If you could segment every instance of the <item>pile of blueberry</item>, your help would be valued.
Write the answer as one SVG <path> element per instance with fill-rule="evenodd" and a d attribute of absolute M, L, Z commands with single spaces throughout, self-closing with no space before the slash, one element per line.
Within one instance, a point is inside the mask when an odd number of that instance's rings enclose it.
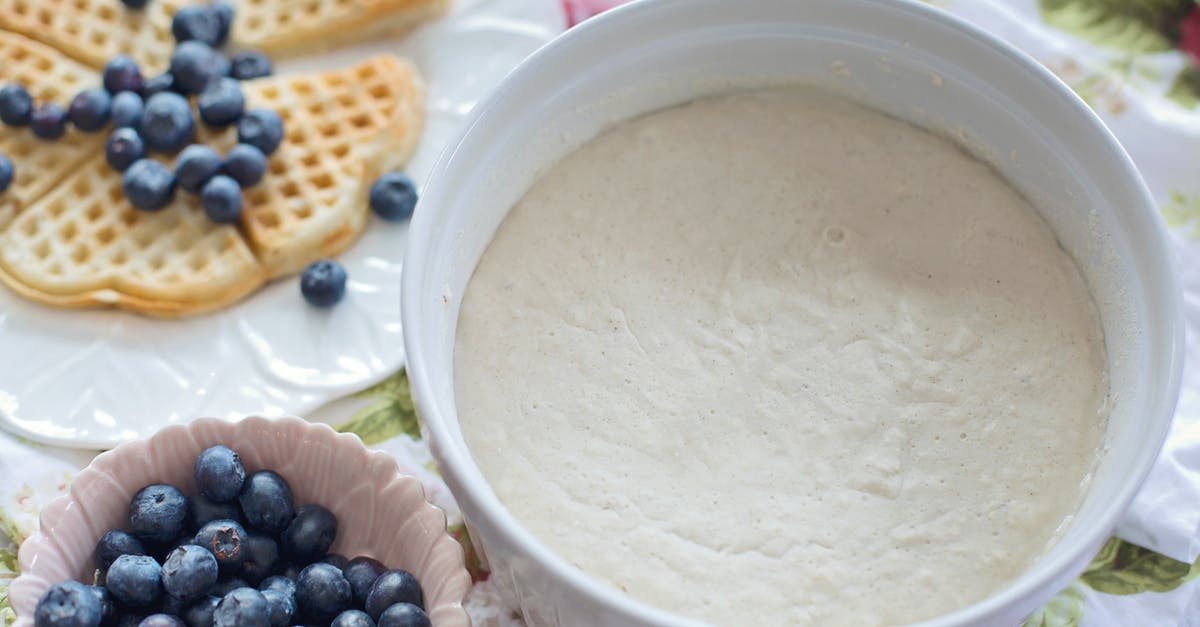
<path fill-rule="evenodd" d="M 129 531 L 111 529 L 96 546 L 99 586 L 70 581 L 53 584 L 38 603 L 34 618 L 36 627 L 287 627 L 291 625 L 346 627 L 429 627 L 421 585 L 409 571 L 388 568 L 366 555 L 350 559 L 328 552 L 337 535 L 338 521 L 330 511 L 316 503 L 295 507 L 287 480 L 267 469 L 247 475 L 238 454 L 220 444 L 204 451 L 196 460 L 194 471 L 198 494 L 188 497 L 171 484 L 152 484 L 137 492 L 129 506 Z"/>

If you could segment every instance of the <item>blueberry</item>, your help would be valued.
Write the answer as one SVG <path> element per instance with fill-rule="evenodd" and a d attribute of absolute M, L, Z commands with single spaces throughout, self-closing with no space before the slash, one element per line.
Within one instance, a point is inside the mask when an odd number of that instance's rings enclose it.
<path fill-rule="evenodd" d="M 199 493 L 215 502 L 226 503 L 234 500 L 240 491 L 244 475 L 244 470 L 236 453 L 226 447 L 218 446 L 207 450 L 196 460 L 195 475 Z M 211 147 L 201 144 L 192 144 L 180 152 L 175 161 L 175 175 L 178 186 L 188 192 L 198 193 L 209 180 L 218 173 L 222 164 L 220 155 Z"/>
<path fill-rule="evenodd" d="M 343 569 L 343 574 L 351 585 L 355 605 L 359 607 L 365 607 L 367 598 L 372 585 L 379 576 L 388 569 L 380 562 L 372 558 L 364 556 L 358 556 L 349 561 Z"/>
<path fill-rule="evenodd" d="M 240 521 L 241 511 L 236 501 L 227 503 L 215 503 L 200 493 L 189 498 L 189 504 L 191 509 L 193 522 L 197 529 L 212 521 L 226 519 Z"/>
<path fill-rule="evenodd" d="M 340 613 L 332 622 L 330 627 L 376 627 L 375 621 L 367 614 L 361 610 L 351 609 Z"/>
<path fill-rule="evenodd" d="M 199 529 L 195 537 L 196 543 L 213 554 L 222 570 L 228 572 L 236 572 L 244 562 L 247 557 L 247 552 L 245 546 L 247 535 L 246 529 L 235 520 L 217 520 L 208 523 Z"/>
<path fill-rule="evenodd" d="M 296 591 L 296 585 L 294 580 L 285 576 L 278 575 L 269 577 L 263 581 L 259 587 L 260 591 L 275 590 L 285 593 L 290 596 L 294 596 Z"/>
<path fill-rule="evenodd" d="M 220 601 L 214 613 L 214 627 L 270 627 L 270 607 L 265 597 L 258 591 L 251 588 L 239 588 L 228 593 Z"/>
<path fill-rule="evenodd" d="M 269 533 L 279 533 L 287 527 L 294 515 L 294 502 L 290 487 L 286 481 L 273 471 L 264 470 L 251 474 L 246 480 L 239 498 L 246 521 L 254 528 Z"/>
<path fill-rule="evenodd" d="M 192 40 L 178 44 L 170 60 L 170 72 L 174 77 L 175 88 L 184 93 L 198 93 L 204 90 L 211 80 L 228 74 L 229 64 L 226 58 L 207 44 L 200 41 Z"/>
<path fill-rule="evenodd" d="M 34 616 L 36 627 L 98 627 L 102 617 L 102 603 L 95 593 L 82 583 L 70 581 L 53 584 L 38 602 Z"/>
<path fill-rule="evenodd" d="M 90 88 L 82 91 L 73 98 L 68 108 L 68 120 L 82 131 L 93 132 L 101 129 L 107 124 L 112 110 L 112 97 L 106 90 L 99 88 Z"/>
<path fill-rule="evenodd" d="M 162 591 L 161 576 L 162 569 L 152 557 L 146 556 L 124 555 L 117 558 L 107 571 L 105 581 L 107 590 L 122 604 L 133 607 L 145 607 L 159 599 Z"/>
<path fill-rule="evenodd" d="M 121 0 L 124 5 L 128 8 L 138 10 L 144 8 L 148 2 L 148 0 Z"/>
<path fill-rule="evenodd" d="M 167 166 L 153 159 L 143 158 L 132 163 L 123 173 L 123 189 L 126 197 L 134 207 L 148 211 L 154 211 L 164 208 L 173 200 L 175 193 L 175 181 L 173 173 Z M 186 514 L 186 499 L 183 499 L 182 511 Z M 141 536 L 135 524 L 135 533 Z"/>
<path fill-rule="evenodd" d="M 206 5 L 189 5 L 181 8 L 174 14 L 171 27 L 172 33 L 177 42 L 182 42 L 194 40 L 213 46 L 217 44 L 221 33 L 221 18 L 213 7 Z"/>
<path fill-rule="evenodd" d="M 30 123 L 33 110 L 33 101 L 31 96 L 23 85 L 15 83 L 9 83 L 0 88 L 0 121 L 11 126 L 22 126 Z"/>
<path fill-rule="evenodd" d="M 115 600 L 108 592 L 105 587 L 96 585 L 86 586 L 96 597 L 100 603 L 101 607 L 101 614 L 100 627 L 109 627 L 116 624 L 119 617 L 119 609 Z"/>
<path fill-rule="evenodd" d="M 330 564 L 344 571 L 349 562 L 347 558 L 340 554 L 334 553 L 329 553 L 320 559 L 321 562 Z"/>
<path fill-rule="evenodd" d="M 123 172 L 133 163 L 145 156 L 145 145 L 140 135 L 133 128 L 118 128 L 110 134 L 105 147 L 105 152 L 108 164 L 116 170 Z"/>
<path fill-rule="evenodd" d="M 36 137 L 47 140 L 55 140 L 63 136 L 66 131 L 67 113 L 61 106 L 54 102 L 43 102 L 34 108 L 31 119 L 31 128 Z"/>
<path fill-rule="evenodd" d="M 167 594 L 184 602 L 193 601 L 209 593 L 218 580 L 218 563 L 213 554 L 200 545 L 183 545 L 173 550 L 163 562 L 161 580 Z"/>
<path fill-rule="evenodd" d="M 201 119 L 210 126 L 223 127 L 235 123 L 242 116 L 245 105 L 245 99 L 239 82 L 233 78 L 222 77 L 212 80 L 198 98 L 197 104 Z"/>
<path fill-rule="evenodd" d="M 301 563 L 310 563 L 325 555 L 336 538 L 337 532 L 337 519 L 327 508 L 316 504 L 308 504 L 297 508 L 295 516 L 282 535 L 280 544 L 284 555 L 294 562 Z"/>
<path fill-rule="evenodd" d="M 258 585 L 274 571 L 279 562 L 279 550 L 276 541 L 269 536 L 255 532 L 249 532 L 246 540 L 245 547 L 247 555 L 242 567 L 242 577 L 252 585 Z"/>
<path fill-rule="evenodd" d="M 189 605 L 184 609 L 182 617 L 189 627 L 212 627 L 213 623 L 213 614 L 222 597 L 209 595 Z"/>
<path fill-rule="evenodd" d="M 261 181 L 267 169 L 267 162 L 264 153 L 255 146 L 247 144 L 236 144 L 227 154 L 222 168 L 224 173 L 234 179 L 243 188 L 250 187 Z"/>
<path fill-rule="evenodd" d="M 377 623 L 379 627 L 431 627 L 431 622 L 423 609 L 415 605 L 401 602 L 388 607 L 381 615 Z"/>
<path fill-rule="evenodd" d="M 98 542 L 95 550 L 96 562 L 101 569 L 107 569 L 113 561 L 122 555 L 145 555 L 146 551 L 142 543 L 134 536 L 126 531 L 118 530 L 111 530 L 106 532 Z"/>
<path fill-rule="evenodd" d="M 140 92 L 141 96 L 145 100 L 158 93 L 170 91 L 174 91 L 174 76 L 168 72 L 165 72 L 145 80 L 144 84 Z"/>
<path fill-rule="evenodd" d="M 273 110 L 262 108 L 255 108 L 247 111 L 238 122 L 237 127 L 239 142 L 257 147 L 266 155 L 270 155 L 278 148 L 284 137 L 283 123 L 281 117 Z"/>
<path fill-rule="evenodd" d="M 236 589 L 251 587 L 245 580 L 238 577 L 233 577 L 218 581 L 217 585 L 212 589 L 212 594 L 222 597 Z"/>
<path fill-rule="evenodd" d="M 0 154 L 0 193 L 3 193 L 10 185 L 15 175 L 15 169 L 11 160 L 5 154 Z"/>
<path fill-rule="evenodd" d="M 245 50 L 234 55 L 231 60 L 230 76 L 238 80 L 249 80 L 269 76 L 273 73 L 273 67 L 269 58 L 262 52 L 258 50 Z"/>
<path fill-rule="evenodd" d="M 181 95 L 171 92 L 162 92 L 152 96 L 146 101 L 142 118 L 138 128 L 148 149 L 169 152 L 173 152 L 182 148 L 190 142 L 194 134 L 195 126 L 188 100 Z"/>
<path fill-rule="evenodd" d="M 244 484 L 246 474 L 242 460 L 236 452 L 225 446 L 217 445 L 208 448 L 198 456 L 194 466 L 194 476 L 199 492 L 215 502 L 225 503 L 234 501 L 240 493 Z M 209 148 L 205 155 L 205 159 L 212 170 L 211 174 L 215 175 L 220 166 L 220 156 Z"/>
<path fill-rule="evenodd" d="M 262 594 L 267 601 L 270 609 L 270 622 L 273 627 L 288 627 L 296 613 L 296 604 L 293 596 L 288 595 L 276 590 L 262 591 Z"/>
<path fill-rule="evenodd" d="M 131 56 L 123 54 L 113 57 L 105 66 L 103 72 L 103 85 L 109 92 L 114 94 L 123 91 L 139 92 L 144 87 L 144 80 L 137 62 Z"/>
<path fill-rule="evenodd" d="M 163 543 L 176 539 L 182 534 L 188 514 L 187 499 L 176 487 L 166 484 L 152 484 L 141 489 L 132 499 L 129 509 L 130 520 L 133 534 L 143 541 Z M 156 162 L 144 160 L 134 164 L 126 173 L 126 193 L 129 194 L 128 180 L 130 175 L 145 168 L 139 168 L 139 164 Z M 147 177 L 152 181 L 155 177 L 151 175 Z M 164 171 L 165 166 L 158 164 Z"/>
<path fill-rule="evenodd" d="M 392 569 L 385 572 L 375 581 L 368 595 L 365 608 L 368 613 L 377 620 L 385 609 L 397 603 L 410 603 L 424 609 L 423 593 L 417 579 L 409 572 L 398 569 Z"/>
<path fill-rule="evenodd" d="M 223 0 L 218 0 L 211 5 L 218 17 L 219 23 L 218 38 L 216 44 L 218 46 L 222 45 L 227 41 L 235 14 L 235 9 L 230 3 Z"/>
<path fill-rule="evenodd" d="M 307 565 L 302 565 L 288 562 L 280 572 L 281 576 L 294 582 L 298 579 L 300 571 Z"/>
<path fill-rule="evenodd" d="M 301 571 L 297 583 L 295 598 L 298 606 L 306 615 L 319 620 L 328 621 L 341 612 L 350 608 L 352 597 L 350 586 L 340 570 L 332 565 L 319 562 L 308 566 Z"/>
<path fill-rule="evenodd" d="M 334 260 L 323 259 L 314 262 L 303 270 L 300 282 L 300 289 L 306 301 L 313 306 L 322 307 L 329 307 L 339 302 L 343 297 L 345 292 L 347 276 L 345 271 L 341 264 Z"/>
<path fill-rule="evenodd" d="M 138 127 L 142 118 L 144 109 L 144 103 L 141 96 L 134 92 L 120 92 L 112 97 L 111 116 L 114 127 L 119 128 L 125 127 L 134 128 Z"/>
<path fill-rule="evenodd" d="M 408 176 L 400 172 L 392 172 L 383 175 L 372 184 L 369 194 L 369 203 L 372 210 L 383 219 L 391 221 L 406 220 L 412 216 L 418 197 L 415 185 Z"/>
<path fill-rule="evenodd" d="M 137 627 L 186 627 L 185 623 L 178 617 L 170 614 L 162 613 L 156 613 L 143 618 Z"/>

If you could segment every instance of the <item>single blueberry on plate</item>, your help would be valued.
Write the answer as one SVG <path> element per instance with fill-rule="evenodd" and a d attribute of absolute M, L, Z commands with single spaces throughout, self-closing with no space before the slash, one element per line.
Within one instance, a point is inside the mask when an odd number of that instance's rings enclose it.
<path fill-rule="evenodd" d="M 372 210 L 383 219 L 391 221 L 408 220 L 412 215 L 418 199 L 416 187 L 411 178 L 402 172 L 390 172 L 379 177 L 372 185 L 369 192 L 369 203 Z"/>
<path fill-rule="evenodd" d="M 267 535 L 255 532 L 249 532 L 245 544 L 245 548 L 247 555 L 242 567 L 241 576 L 252 585 L 259 585 L 276 569 L 279 563 L 279 552 L 278 545 L 274 539 Z M 294 584 L 291 585 L 292 590 L 291 594 L 294 594 Z"/>
<path fill-rule="evenodd" d="M 198 193 L 209 180 L 219 172 L 222 162 L 219 153 L 209 146 L 201 144 L 192 144 L 183 149 L 176 158 L 175 167 L 175 177 L 180 188 L 192 193 Z M 200 465 L 208 451 L 204 451 L 196 461 L 196 473 L 197 487 L 201 494 L 217 502 L 229 502 L 236 497 L 241 488 L 241 479 L 245 479 L 243 469 L 239 477 L 235 474 L 227 479 L 232 482 L 229 486 L 220 486 L 215 490 L 209 489 L 217 479 L 210 472 L 202 476 L 200 472 Z M 233 452 L 225 447 L 213 447 L 210 451 L 219 448 L 233 455 L 240 469 L 240 461 Z"/>
<path fill-rule="evenodd" d="M 319 559 L 326 554 L 336 538 L 338 525 L 336 517 L 326 508 L 317 504 L 308 504 L 297 508 L 295 516 L 281 536 L 281 549 L 286 557 L 295 563 L 309 563 Z"/>
<path fill-rule="evenodd" d="M 376 627 L 376 623 L 369 615 L 362 611 L 357 609 L 351 609 L 340 613 L 332 622 L 330 627 Z"/>
<path fill-rule="evenodd" d="M 199 455 L 194 465 L 194 478 L 199 492 L 213 501 L 223 503 L 235 501 L 242 490 L 246 475 L 243 462 L 235 451 L 223 445 L 217 445 L 208 448 Z M 220 166 L 220 157 L 213 151 L 207 158 L 211 161 L 216 160 L 213 175 Z"/>
<path fill-rule="evenodd" d="M 114 127 L 119 128 L 127 127 L 132 128 L 137 128 L 141 121 L 144 109 L 144 102 L 141 96 L 134 92 L 125 91 L 118 93 L 112 97 L 111 116 Z"/>
<path fill-rule="evenodd" d="M 388 607 L 380 616 L 377 623 L 378 627 L 431 627 L 430 619 L 422 609 L 413 604 L 401 602 Z"/>
<path fill-rule="evenodd" d="M 183 533 L 188 514 L 187 499 L 176 487 L 162 483 L 145 486 L 133 498 L 129 507 L 129 515 L 133 534 L 143 541 L 165 543 L 176 539 Z M 126 182 L 134 174 L 146 170 L 144 163 L 156 164 L 170 177 L 170 172 L 161 164 L 148 160 L 143 160 L 134 164 L 125 173 Z M 144 176 L 152 182 L 149 188 L 157 187 L 152 180 L 161 176 L 149 173 Z M 130 190 L 126 184 L 127 196 Z M 139 185 L 138 192 L 143 191 Z"/>
<path fill-rule="evenodd" d="M 118 602 L 131 607 L 145 607 L 160 599 L 162 590 L 160 565 L 151 557 L 142 555 L 122 555 L 115 560 L 106 573 L 105 584 L 108 591 Z"/>
<path fill-rule="evenodd" d="M 319 307 L 330 307 L 339 302 L 344 296 L 346 287 L 347 275 L 342 265 L 335 260 L 323 259 L 314 262 L 305 268 L 301 276 L 300 287 L 302 295 L 309 304 Z"/>
<path fill-rule="evenodd" d="M 234 179 L 243 188 L 251 187 L 261 181 L 267 170 L 267 161 L 263 152 L 253 145 L 239 143 L 227 153 L 222 169 L 224 173 Z"/>
<path fill-rule="evenodd" d="M 4 193 L 10 185 L 15 175 L 15 168 L 11 160 L 5 154 L 0 154 L 0 193 Z"/>
<path fill-rule="evenodd" d="M 101 569 L 107 569 L 120 555 L 145 555 L 146 551 L 142 543 L 132 534 L 122 530 L 108 530 L 98 542 L 95 550 L 96 562 Z"/>
<path fill-rule="evenodd" d="M 301 571 L 297 583 L 295 598 L 298 607 L 307 616 L 322 621 L 328 621 L 343 611 L 350 608 L 352 598 L 349 584 L 339 569 L 331 564 L 318 562 L 308 566 Z"/>
<path fill-rule="evenodd" d="M 174 78 L 174 87 L 184 93 L 198 93 L 204 90 L 212 79 L 228 75 L 229 62 L 221 53 L 201 41 L 192 40 L 180 43 L 176 48 L 170 60 L 170 72 Z"/>
<path fill-rule="evenodd" d="M 243 200 L 241 188 L 236 181 L 226 175 L 218 175 L 208 182 L 201 191 L 201 205 L 209 219 L 218 224 L 229 224 L 237 222 L 243 212 Z"/>
<path fill-rule="evenodd" d="M 239 499 L 246 520 L 251 527 L 261 531 L 274 534 L 283 531 L 291 521 L 295 512 L 292 492 L 286 480 L 271 470 L 261 470 L 247 477 Z"/>
<path fill-rule="evenodd" d="M 126 170 L 131 164 L 145 156 L 145 145 L 140 135 L 133 128 L 118 128 L 111 133 L 106 143 L 105 153 L 108 164 L 116 170 L 122 172 Z"/>
<path fill-rule="evenodd" d="M 217 45 L 221 34 L 221 19 L 216 10 L 208 5 L 188 5 L 179 9 L 173 16 L 171 27 L 172 33 L 177 42 L 183 42 L 191 40 L 200 41 L 211 46 Z"/>
<path fill-rule="evenodd" d="M 167 613 L 157 613 L 144 617 L 137 626 L 140 627 L 186 627 L 185 623 L 178 617 Z"/>
<path fill-rule="evenodd" d="M 175 193 L 175 181 L 173 173 L 167 166 L 153 159 L 143 158 L 134 162 L 124 171 L 122 183 L 125 196 L 135 208 L 147 211 L 155 211 L 164 208 L 173 200 Z M 144 537 L 135 524 L 134 532 L 140 537 Z M 184 499 L 182 510 L 186 515 L 186 499 Z"/>
<path fill-rule="evenodd" d="M 39 627 L 98 627 L 102 618 L 102 603 L 95 593 L 82 583 L 71 581 L 65 581 L 51 586 L 38 602 L 34 615 L 35 624 Z"/>
<path fill-rule="evenodd" d="M 242 115 L 245 107 L 245 100 L 240 84 L 237 80 L 225 76 L 212 80 L 198 98 L 197 106 L 201 118 L 207 125 L 217 127 L 227 126 L 237 122 Z"/>
<path fill-rule="evenodd" d="M 101 607 L 101 614 L 100 627 L 109 627 L 115 625 L 119 618 L 120 610 L 114 598 L 110 595 L 105 587 L 97 585 L 86 586 L 99 600 Z"/>
<path fill-rule="evenodd" d="M 266 155 L 270 155 L 278 148 L 284 137 L 284 131 L 282 119 L 275 111 L 263 108 L 254 108 L 245 112 L 242 118 L 238 121 L 237 128 L 239 142 L 257 147 Z"/>
<path fill-rule="evenodd" d="M 122 54 L 114 57 L 106 64 L 103 70 L 103 85 L 109 92 L 114 94 L 123 91 L 129 91 L 138 92 L 143 88 L 144 80 L 137 62 L 129 55 Z"/>
<path fill-rule="evenodd" d="M 34 135 L 45 140 L 55 140 L 62 137 L 66 133 L 67 113 L 58 103 L 48 101 L 37 105 L 33 110 L 30 123 Z"/>
<path fill-rule="evenodd" d="M 380 616 L 385 609 L 397 603 L 410 603 L 424 609 L 423 593 L 417 578 L 407 571 L 399 569 L 393 569 L 385 572 L 375 581 L 368 595 L 365 607 L 367 613 L 378 621 Z"/>
<path fill-rule="evenodd" d="M 214 613 L 214 627 L 270 627 L 270 607 L 265 597 L 259 591 L 248 587 L 234 590 L 225 595 L 219 603 Z"/>
<path fill-rule="evenodd" d="M 0 121 L 9 126 L 22 126 L 30 123 L 33 110 L 33 101 L 31 96 L 23 85 L 15 83 L 9 83 L 0 88 Z"/>
<path fill-rule="evenodd" d="M 232 520 L 216 520 L 206 524 L 198 530 L 195 536 L 195 542 L 213 554 L 223 572 L 237 572 L 247 557 L 245 545 L 248 535 L 246 530 L 239 522 Z"/>
<path fill-rule="evenodd" d="M 349 561 L 345 556 L 335 553 L 329 553 L 322 557 L 319 561 L 333 565 L 344 571 L 345 567 L 348 565 Z M 336 524 L 336 518 L 335 520 L 335 526 Z"/>
<path fill-rule="evenodd" d="M 262 591 L 262 594 L 267 601 L 270 611 L 270 620 L 272 627 L 288 627 L 296 613 L 296 604 L 293 597 L 276 590 Z"/>
<path fill-rule="evenodd" d="M 201 494 L 197 494 L 188 498 L 191 510 L 193 524 L 197 530 L 206 524 L 215 520 L 227 519 L 240 521 L 241 511 L 236 501 L 225 503 L 216 503 Z"/>
<path fill-rule="evenodd" d="M 230 577 L 230 578 L 219 580 L 217 584 L 212 591 L 212 594 L 217 596 L 222 597 L 236 589 L 250 587 L 248 583 L 239 577 Z"/>
<path fill-rule="evenodd" d="M 359 607 L 365 607 L 367 598 L 372 585 L 379 576 L 387 570 L 380 561 L 364 556 L 359 556 L 350 560 L 343 569 L 343 574 L 351 585 L 355 605 Z"/>
<path fill-rule="evenodd" d="M 148 149 L 167 152 L 175 152 L 191 142 L 195 129 L 195 125 L 190 106 L 186 98 L 173 92 L 163 92 L 151 96 L 145 103 L 143 114 L 138 129 Z"/>
<path fill-rule="evenodd" d="M 213 554 L 201 546 L 185 544 L 173 550 L 162 564 L 162 573 L 161 578 L 164 589 L 168 595 L 184 602 L 192 601 L 208 594 L 218 580 L 218 563 Z"/>
<path fill-rule="evenodd" d="M 215 45 L 219 46 L 224 44 L 227 41 L 235 14 L 235 10 L 232 4 L 224 0 L 217 0 L 211 6 L 218 16 L 219 24 L 218 38 Z"/>
<path fill-rule="evenodd" d="M 276 575 L 267 578 L 261 583 L 259 588 L 261 591 L 272 590 L 278 590 L 290 596 L 294 596 L 296 591 L 296 585 L 294 580 L 285 576 L 280 575 Z"/>
<path fill-rule="evenodd" d="M 188 627 L 212 627 L 213 623 L 213 616 L 216 608 L 222 597 L 210 595 L 193 602 L 184 609 L 182 616 Z"/>
<path fill-rule="evenodd" d="M 140 93 L 144 101 L 156 94 L 175 90 L 174 83 L 175 83 L 174 76 L 168 72 L 165 72 L 150 78 L 146 79 Z"/>
<path fill-rule="evenodd" d="M 260 50 L 245 50 L 234 55 L 230 61 L 230 76 L 238 80 L 249 80 L 269 76 L 273 73 L 272 61 Z"/>
<path fill-rule="evenodd" d="M 101 129 L 108 123 L 112 109 L 112 96 L 105 90 L 101 88 L 90 88 L 82 91 L 73 98 L 68 107 L 68 120 L 82 131 L 93 132 Z"/>

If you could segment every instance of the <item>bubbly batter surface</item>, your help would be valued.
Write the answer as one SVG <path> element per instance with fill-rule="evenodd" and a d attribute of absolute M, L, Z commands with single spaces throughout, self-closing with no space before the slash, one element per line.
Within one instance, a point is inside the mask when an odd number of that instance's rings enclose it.
<path fill-rule="evenodd" d="M 515 207 L 480 262 L 461 306 L 455 359 L 458 412 L 473 455 L 503 502 L 539 537 L 577 566 L 639 599 L 703 620 L 726 625 L 879 625 L 932 617 L 983 598 L 1017 575 L 1042 553 L 1077 506 L 1106 424 L 1107 381 L 1102 333 L 1081 275 L 1030 206 L 993 171 L 941 137 L 830 95 L 799 87 L 725 95 L 658 112 L 615 127 L 556 164 Z"/>

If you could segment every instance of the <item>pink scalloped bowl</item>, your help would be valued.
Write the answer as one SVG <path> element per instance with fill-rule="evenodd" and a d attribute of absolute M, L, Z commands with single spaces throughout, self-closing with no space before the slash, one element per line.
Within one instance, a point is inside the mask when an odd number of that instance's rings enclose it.
<path fill-rule="evenodd" d="M 210 445 L 225 444 L 239 452 L 248 472 L 270 468 L 289 480 L 297 505 L 316 502 L 330 509 L 339 519 L 339 534 L 331 550 L 347 556 L 370 555 L 391 567 L 410 570 L 422 584 L 431 621 L 437 627 L 470 627 L 470 619 L 461 604 L 471 585 L 460 544 L 446 533 L 446 513 L 428 502 L 419 479 L 400 473 L 395 460 L 385 453 L 368 450 L 356 435 L 338 433 L 326 425 L 309 423 L 296 417 L 276 418 L 251 417 L 235 422 L 207 418 L 165 428 L 148 439 L 129 442 L 100 455 L 75 478 L 68 493 L 52 502 L 40 515 L 40 531 L 24 541 L 19 552 L 20 576 L 10 585 L 10 602 L 18 617 L 14 627 L 33 627 L 32 614 L 40 597 L 52 583 L 74 578 L 89 583 L 93 575 L 95 544 L 107 529 L 127 527 L 128 505 L 133 495 L 145 485 L 163 481 L 177 486 L 186 493 L 194 493 L 193 460 Z"/>

